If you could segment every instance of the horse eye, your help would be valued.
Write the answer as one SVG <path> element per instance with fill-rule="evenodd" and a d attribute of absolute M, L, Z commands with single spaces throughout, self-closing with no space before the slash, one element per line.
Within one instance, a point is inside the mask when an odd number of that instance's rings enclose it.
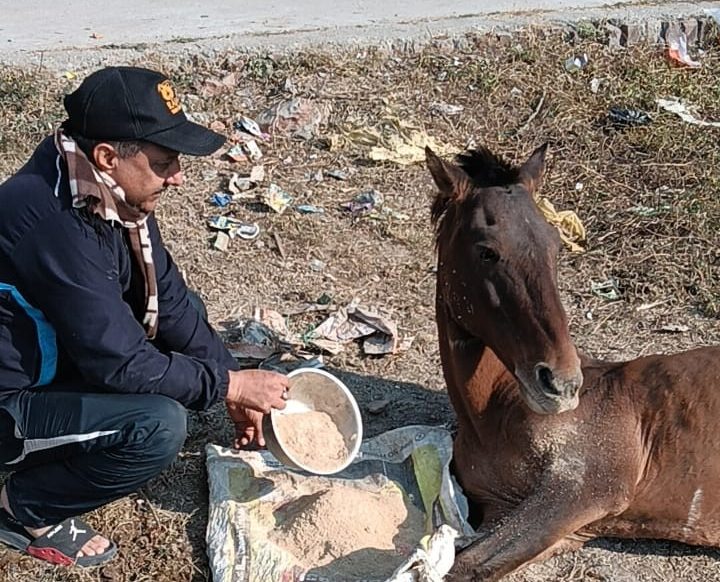
<path fill-rule="evenodd" d="M 493 249 L 487 246 L 481 245 L 477 245 L 477 254 L 479 259 L 484 262 L 489 263 L 497 263 L 500 257 L 498 253 Z"/>

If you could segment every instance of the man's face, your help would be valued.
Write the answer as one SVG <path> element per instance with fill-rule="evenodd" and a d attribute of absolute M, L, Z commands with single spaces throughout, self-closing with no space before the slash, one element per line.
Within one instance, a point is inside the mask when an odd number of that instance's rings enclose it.
<path fill-rule="evenodd" d="M 116 158 L 116 163 L 112 171 L 108 172 L 124 191 L 126 195 L 126 202 L 146 213 L 153 212 L 163 192 L 170 186 L 180 186 L 184 181 L 177 152 L 147 142 L 136 155 L 124 158 Z"/>

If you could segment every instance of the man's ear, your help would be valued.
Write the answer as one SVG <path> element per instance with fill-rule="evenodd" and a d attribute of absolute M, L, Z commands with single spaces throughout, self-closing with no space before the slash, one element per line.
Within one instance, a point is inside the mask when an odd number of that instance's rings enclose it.
<path fill-rule="evenodd" d="M 116 151 L 113 146 L 107 143 L 103 142 L 96 144 L 92 152 L 92 160 L 91 160 L 100 171 L 108 172 L 113 170 L 117 165 L 118 159 L 119 159 Z"/>

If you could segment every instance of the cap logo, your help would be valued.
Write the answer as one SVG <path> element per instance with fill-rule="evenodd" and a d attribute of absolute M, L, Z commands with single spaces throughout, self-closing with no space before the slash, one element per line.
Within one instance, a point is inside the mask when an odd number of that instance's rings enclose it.
<path fill-rule="evenodd" d="M 173 87 L 172 87 L 168 79 L 157 85 L 157 90 L 171 114 L 175 114 L 181 111 L 182 107 Z"/>

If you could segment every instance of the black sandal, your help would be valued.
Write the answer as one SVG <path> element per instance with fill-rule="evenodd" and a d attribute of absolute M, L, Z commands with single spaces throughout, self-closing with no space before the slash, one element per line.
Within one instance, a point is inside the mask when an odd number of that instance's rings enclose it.
<path fill-rule="evenodd" d="M 43 535 L 34 539 L 24 528 L 21 523 L 4 510 L 0 509 L 0 542 L 19 550 L 39 559 L 55 564 L 66 565 L 77 565 L 83 567 L 95 566 L 106 562 L 114 557 L 117 552 L 117 546 L 111 541 L 110 546 L 101 553 L 93 556 L 76 557 L 84 544 L 98 534 L 87 523 L 77 517 L 69 518 L 54 526 Z"/>

